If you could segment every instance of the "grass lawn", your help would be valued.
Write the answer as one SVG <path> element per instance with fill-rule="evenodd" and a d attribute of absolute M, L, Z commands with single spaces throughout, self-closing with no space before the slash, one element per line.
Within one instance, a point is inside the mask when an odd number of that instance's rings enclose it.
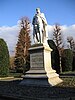
<path fill-rule="evenodd" d="M 71 72 L 71 71 L 70 72 L 64 72 L 60 74 L 60 77 L 62 75 L 61 79 L 64 81 L 56 86 L 56 87 L 75 87 L 75 76 L 73 76 L 75 74 L 75 72 Z M 5 77 L 2 77 L 0 76 L 0 80 L 1 78 L 4 78 L 5 80 L 7 79 L 8 80 L 12 78 L 13 79 L 13 78 L 21 78 L 22 75 L 23 75 L 23 73 L 10 72 L 8 78 L 7 77 L 5 78 Z M 73 75 L 70 77 L 69 75 Z M 63 77 L 65 75 L 66 77 Z M 67 76 L 66 75 L 67 75 Z M 69 76 L 69 77 L 68 77 Z"/>
<path fill-rule="evenodd" d="M 75 87 L 75 77 L 65 77 L 60 79 L 62 79 L 62 80 L 64 81 L 56 86 L 59 87 L 57 86 L 62 87 Z"/>
<path fill-rule="evenodd" d="M 60 73 L 61 74 L 75 74 L 75 71 L 68 71 Z"/>
<path fill-rule="evenodd" d="M 4 81 L 2 80 L 7 81 L 19 79 L 22 79 L 21 76 L 22 75 L 24 74 L 22 73 L 10 72 L 9 72 L 8 76 L 4 76 L 0 75 L 0 81 Z"/>

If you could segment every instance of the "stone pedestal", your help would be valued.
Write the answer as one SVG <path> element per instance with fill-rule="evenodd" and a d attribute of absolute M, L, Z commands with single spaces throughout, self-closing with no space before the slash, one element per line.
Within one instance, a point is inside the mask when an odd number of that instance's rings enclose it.
<path fill-rule="evenodd" d="M 24 78 L 24 85 L 25 83 L 27 84 L 31 84 L 35 85 L 33 84 L 37 85 L 35 84 L 42 85 L 48 85 L 53 86 L 58 84 L 62 82 L 62 81 L 59 77 L 59 76 L 56 72 L 56 71 L 52 69 L 51 64 L 51 53 L 52 49 L 49 49 L 51 48 L 47 45 L 43 44 L 34 44 L 34 46 L 33 44 L 29 50 L 30 54 L 30 64 L 31 68 L 30 69 L 23 78 Z"/>

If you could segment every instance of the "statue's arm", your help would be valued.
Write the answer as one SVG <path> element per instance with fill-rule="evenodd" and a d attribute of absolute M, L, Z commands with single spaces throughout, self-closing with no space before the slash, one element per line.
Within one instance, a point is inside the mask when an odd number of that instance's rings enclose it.
<path fill-rule="evenodd" d="M 34 25 L 35 17 L 34 15 L 32 22 L 33 26 Z"/>
<path fill-rule="evenodd" d="M 35 16 L 34 16 L 32 21 L 33 27 L 33 40 L 35 36 L 35 31 L 34 26 Z"/>

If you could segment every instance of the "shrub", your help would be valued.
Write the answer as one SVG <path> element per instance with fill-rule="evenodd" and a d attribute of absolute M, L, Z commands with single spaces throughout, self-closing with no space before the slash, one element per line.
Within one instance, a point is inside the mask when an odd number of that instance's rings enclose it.
<path fill-rule="evenodd" d="M 63 71 L 72 71 L 72 64 L 73 58 L 73 54 L 72 50 L 68 49 L 65 49 L 62 54 L 61 59 L 62 72 Z"/>
<path fill-rule="evenodd" d="M 20 72 L 18 73 L 22 72 L 21 73 L 23 72 L 24 60 L 22 57 L 17 57 L 19 58 L 15 58 L 14 64 L 16 65 L 14 66 L 18 66 L 14 68 L 16 68 L 16 72 Z"/>
<path fill-rule="evenodd" d="M 75 52 L 73 52 L 73 58 L 72 67 L 72 71 L 75 71 Z"/>
<path fill-rule="evenodd" d="M 8 48 L 6 42 L 2 39 L 0 39 L 0 75 L 3 76 L 7 76 L 9 72 L 9 67 L 10 63 L 9 58 L 9 53 Z"/>

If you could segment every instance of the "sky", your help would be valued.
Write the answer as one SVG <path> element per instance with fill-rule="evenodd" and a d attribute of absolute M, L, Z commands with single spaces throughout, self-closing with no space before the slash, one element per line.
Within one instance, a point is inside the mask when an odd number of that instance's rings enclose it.
<path fill-rule="evenodd" d="M 18 37 L 17 39 L 20 30 L 19 29 L 19 21 L 22 17 L 26 16 L 29 17 L 31 23 L 32 23 L 32 19 L 35 13 L 36 8 L 39 7 L 41 11 L 42 12 L 44 13 L 47 20 L 48 25 L 49 37 L 50 38 L 51 38 L 51 34 L 52 32 L 53 26 L 55 23 L 59 23 L 62 29 L 62 31 L 64 35 L 64 40 L 66 40 L 66 37 L 69 36 L 73 36 L 75 39 L 74 33 L 75 35 L 75 0 L 0 0 L 0 38 L 3 38 L 7 43 L 10 53 L 14 51 L 15 49 L 15 48 L 17 41 Z"/>

